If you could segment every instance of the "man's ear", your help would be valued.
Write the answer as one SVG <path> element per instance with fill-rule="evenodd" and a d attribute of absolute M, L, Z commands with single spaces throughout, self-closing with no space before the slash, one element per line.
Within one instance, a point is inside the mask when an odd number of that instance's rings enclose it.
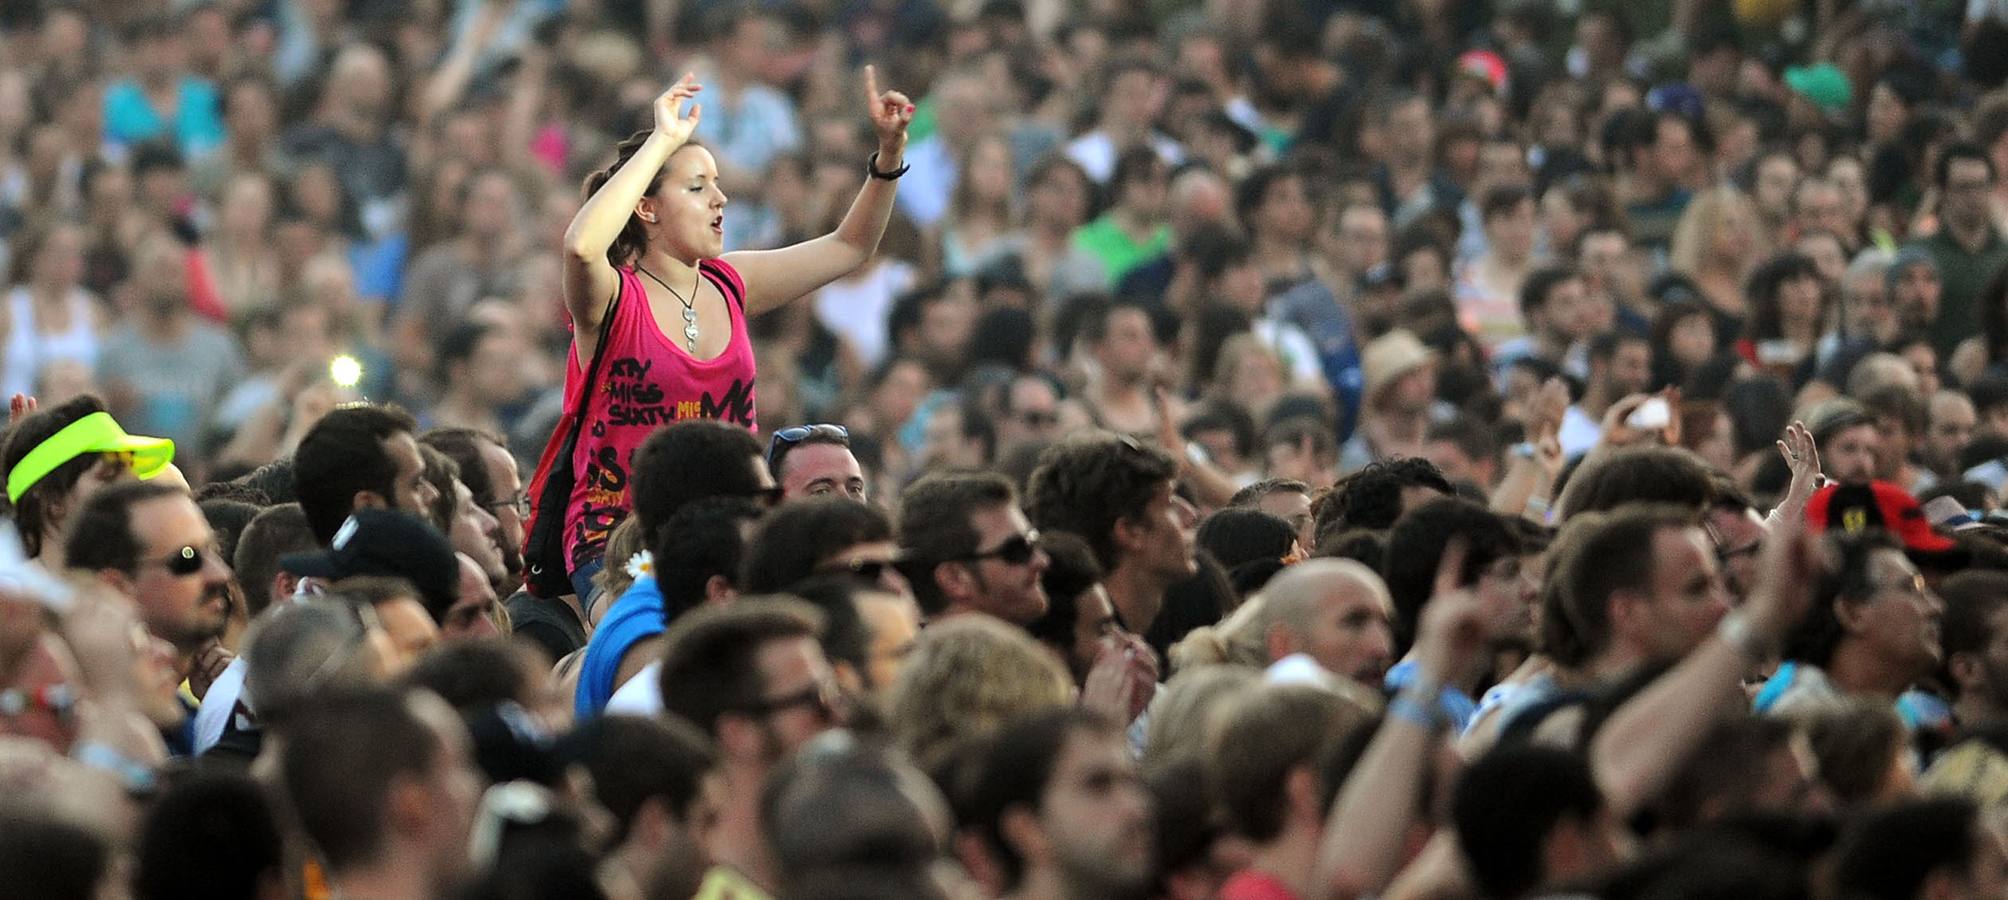
<path fill-rule="evenodd" d="M 272 583 L 267 587 L 268 593 L 268 599 L 275 602 L 290 598 L 297 592 L 301 579 L 300 577 L 282 570 L 275 573 Z"/>
<path fill-rule="evenodd" d="M 1010 847 L 1016 851 L 1028 868 L 1043 863 L 1051 858 L 1050 846 L 1036 816 L 1030 809 L 1021 804 L 1006 810 L 1000 821 L 1000 834 Z"/>
<path fill-rule="evenodd" d="M 970 567 L 955 563 L 942 563 L 934 566 L 928 575 L 935 583 L 944 596 L 952 600 L 959 600 L 974 594 L 977 587 Z"/>
<path fill-rule="evenodd" d="M 386 509 L 393 508 L 386 498 L 372 490 L 361 490 L 354 493 L 351 502 L 351 509 Z"/>
<path fill-rule="evenodd" d="M 1127 517 L 1117 518 L 1112 528 L 1112 535 L 1117 548 L 1126 552 L 1141 546 L 1147 527 L 1143 522 Z"/>
<path fill-rule="evenodd" d="M 728 577 L 721 575 L 713 575 L 705 582 L 704 603 L 709 604 L 722 604 L 737 598 L 739 593 L 736 587 Z"/>
<path fill-rule="evenodd" d="M 1273 662 L 1281 659 L 1297 651 L 1299 646 L 1296 637 L 1287 627 L 1280 623 L 1274 623 L 1265 631 L 1265 645 L 1269 660 Z"/>
<path fill-rule="evenodd" d="M 99 569 L 97 574 L 100 581 L 127 597 L 136 597 L 136 581 L 134 576 L 126 572 L 112 568 Z"/>

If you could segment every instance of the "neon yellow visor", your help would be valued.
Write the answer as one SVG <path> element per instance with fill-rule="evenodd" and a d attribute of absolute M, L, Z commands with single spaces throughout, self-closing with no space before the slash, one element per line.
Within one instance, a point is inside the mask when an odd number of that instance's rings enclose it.
<path fill-rule="evenodd" d="M 87 453 L 123 453 L 131 455 L 133 472 L 140 480 L 150 479 L 160 474 L 174 459 L 174 443 L 170 439 L 128 435 L 108 412 L 94 412 L 67 426 L 34 448 L 7 475 L 8 502 L 17 503 L 25 492 L 60 466 Z"/>

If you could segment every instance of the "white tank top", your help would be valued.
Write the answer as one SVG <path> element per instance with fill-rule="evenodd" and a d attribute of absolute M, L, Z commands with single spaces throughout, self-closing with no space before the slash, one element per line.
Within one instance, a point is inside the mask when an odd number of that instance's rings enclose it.
<path fill-rule="evenodd" d="M 89 294 L 80 288 L 73 288 L 65 301 L 71 312 L 71 326 L 59 334 L 41 334 L 28 288 L 19 285 L 7 295 L 11 324 L 7 337 L 4 363 L 0 363 L 0 395 L 10 396 L 15 393 L 32 394 L 42 370 L 52 362 L 75 361 L 95 372 L 101 341 L 94 327 L 94 302 Z"/>

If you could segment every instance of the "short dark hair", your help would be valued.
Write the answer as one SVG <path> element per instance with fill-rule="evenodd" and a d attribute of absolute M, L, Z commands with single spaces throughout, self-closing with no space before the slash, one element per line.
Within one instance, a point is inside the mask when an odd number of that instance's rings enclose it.
<path fill-rule="evenodd" d="M 1859 398 L 1863 407 L 1876 419 L 1889 419 L 1898 422 L 1911 436 L 1923 436 L 1928 428 L 1930 415 L 1927 402 L 1917 389 L 1900 383 L 1893 383 L 1880 386 L 1868 392 Z"/>
<path fill-rule="evenodd" d="M 1031 714 L 1001 727 L 983 757 L 968 794 L 969 821 L 981 835 L 1002 868 L 1007 890 L 1016 889 L 1023 879 L 1026 861 L 1004 833 L 1004 820 L 1009 812 L 1020 807 L 1037 811 L 1068 741 L 1076 734 L 1118 735 L 1118 727 L 1098 714 L 1083 708 L 1058 708 Z"/>
<path fill-rule="evenodd" d="M 774 593 L 782 590 L 817 573 L 817 568 L 833 554 L 856 544 L 892 540 L 892 525 L 885 513 L 877 508 L 841 497 L 823 496 L 789 502 L 766 515 L 748 546 L 739 586 L 745 593 Z"/>
<path fill-rule="evenodd" d="M 1255 420 L 1246 410 L 1230 403 L 1204 404 L 1180 425 L 1180 434 L 1188 440 L 1196 440 L 1197 436 L 1206 432 L 1223 430 L 1231 433 L 1235 451 L 1244 458 L 1258 452 L 1257 442 L 1259 437 Z"/>
<path fill-rule="evenodd" d="M 1238 490 L 1230 499 L 1229 506 L 1234 507 L 1252 506 L 1272 495 L 1282 493 L 1301 493 L 1308 496 L 1312 490 L 1309 485 L 1300 480 L 1284 478 L 1270 478 L 1255 482 Z"/>
<path fill-rule="evenodd" d="M 485 508 L 509 499 L 495 496 L 493 482 L 482 458 L 483 446 L 489 444 L 507 449 L 507 441 L 497 435 L 473 428 L 441 428 L 427 432 L 418 438 L 420 445 L 436 449 L 459 466 L 459 480 L 467 486 L 478 504 Z"/>
<path fill-rule="evenodd" d="M 1948 667 L 1957 653 L 1983 653 L 1995 637 L 1990 621 L 1997 612 L 2008 605 L 2008 572 L 1979 569 L 1970 569 L 1952 575 L 1940 584 L 1937 592 L 1944 605 L 1941 627 L 1942 658 Z M 1949 688 L 1956 691 L 1958 686 L 1954 679 L 1942 679 Z"/>
<path fill-rule="evenodd" d="M 464 320 L 450 326 L 437 340 L 435 347 L 436 365 L 434 375 L 441 384 L 448 384 L 451 380 L 451 373 L 456 364 L 463 363 L 473 358 L 483 340 L 492 335 L 499 333 L 497 327 L 481 322 Z M 474 180 L 471 176 L 466 183 L 471 185 Z"/>
<path fill-rule="evenodd" d="M 1606 806 L 1585 759 L 1566 750 L 1536 745 L 1510 745 L 1497 748 L 1469 764 L 1458 779 L 1452 798 L 1452 819 L 1463 855 L 1480 890 L 1489 897 L 1519 897 L 1537 888 L 1545 877 L 1542 849 L 1556 825 L 1567 819 L 1591 824 Z"/>
<path fill-rule="evenodd" d="M 595 798 L 615 818 L 615 842 L 624 841 L 644 803 L 660 799 L 676 820 L 688 822 L 701 795 L 703 779 L 716 763 L 711 743 L 694 725 L 680 719 L 610 715 L 599 717 L 587 726 L 587 749 L 584 762 L 591 775 Z"/>
<path fill-rule="evenodd" d="M 426 652 L 406 676 L 407 685 L 433 691 L 462 713 L 490 708 L 505 702 L 526 703 L 532 673 L 524 668 L 520 643 L 500 636 L 479 639 L 446 641 Z"/>
<path fill-rule="evenodd" d="M 1540 268 L 1529 274 L 1526 278 L 1519 295 L 1519 307 L 1523 318 L 1530 320 L 1534 313 L 1545 308 L 1554 289 L 1572 279 L 1579 277 L 1579 273 L 1574 267 L 1566 265 L 1554 265 Z"/>
<path fill-rule="evenodd" d="M 787 595 L 804 602 L 822 612 L 825 626 L 819 641 L 830 663 L 846 663 L 864 680 L 870 677 L 870 648 L 873 636 L 857 607 L 858 594 L 878 588 L 864 585 L 858 579 L 837 575 L 821 575 L 797 582 L 789 587 Z M 866 684 L 867 689 L 883 689 L 891 686 Z"/>
<path fill-rule="evenodd" d="M 438 736 L 412 711 L 410 694 L 388 688 L 349 688 L 310 699 L 291 721 L 281 755 L 281 775 L 295 820 L 335 874 L 375 861 L 385 845 L 384 822 L 389 793 L 398 778 L 424 775 L 443 751 Z"/>
<path fill-rule="evenodd" d="M 364 491 L 375 492 L 387 502 L 395 502 L 397 469 L 384 444 L 399 434 L 417 435 L 417 423 L 409 413 L 398 407 L 362 403 L 337 407 L 319 420 L 306 434 L 294 456 L 294 481 L 296 495 L 320 546 L 328 546 L 354 508 L 354 495 Z M 425 511 L 405 510 L 418 515 Z"/>
<path fill-rule="evenodd" d="M 1585 512 L 1610 510 L 1628 503 L 1667 503 L 1702 510 L 1713 504 L 1713 478 L 1706 464 L 1686 449 L 1648 446 L 1623 449 L 1579 467 L 1561 491 L 1559 506 L 1561 521 Z"/>
<path fill-rule="evenodd" d="M 1519 184 L 1503 184 L 1489 187 L 1479 199 L 1480 222 L 1488 222 L 1496 216 L 1509 214 L 1522 203 L 1533 200 L 1533 194 L 1528 186 Z"/>
<path fill-rule="evenodd" d="M 659 530 L 652 551 L 655 561 L 654 570 L 663 599 L 664 623 L 668 623 L 704 602 L 709 581 L 720 576 L 738 586 L 748 545 L 741 526 L 759 520 L 762 511 L 749 499 L 734 497 L 704 497 L 682 505 Z"/>
<path fill-rule="evenodd" d="M 1867 815 L 1845 834 L 1836 850 L 1835 883 L 1849 886 L 1855 896 L 1883 900 L 1914 897 L 1933 872 L 1946 871 L 1963 875 L 1971 869 L 1981 840 L 1977 809 L 1972 801 L 1954 796 L 1909 800 Z"/>
<path fill-rule="evenodd" d="M 1161 489 L 1176 476 L 1177 463 L 1163 450 L 1138 443 L 1132 439 L 1103 433 L 1067 439 L 1045 450 L 1033 474 L 1026 502 L 1028 517 L 1041 529 L 1073 532 L 1087 542 L 1104 568 L 1115 569 L 1120 562 L 1112 531 L 1119 520 L 1140 518 Z"/>
<path fill-rule="evenodd" d="M 1391 528 L 1402 514 L 1402 490 L 1413 487 L 1429 488 L 1447 496 L 1454 496 L 1454 489 L 1439 469 L 1432 463 L 1420 457 L 1393 457 L 1372 463 L 1336 484 L 1317 514 L 1316 530 L 1318 534 L 1362 528 L 1380 530 Z"/>
<path fill-rule="evenodd" d="M 1205 743 L 1207 781 L 1229 828 L 1258 843 L 1273 841 L 1283 831 L 1287 803 L 1284 791 L 1292 771 L 1302 768 L 1317 771 L 1327 750 L 1366 722 L 1370 715 L 1328 690 L 1303 685 L 1265 685 L 1239 698 L 1211 721 Z"/>
<path fill-rule="evenodd" d="M 28 556 L 39 556 L 44 549 L 40 546 L 44 530 L 57 523 L 56 519 L 75 510 L 61 510 L 59 505 L 86 473 L 96 466 L 103 454 L 80 454 L 61 464 L 30 486 L 12 506 L 13 515 L 20 528 Z M 107 411 L 100 398 L 86 394 L 28 415 L 12 426 L 0 447 L 0 462 L 8 475 L 37 447 L 68 426 L 92 414 Z"/>
<path fill-rule="evenodd" d="M 1697 827 L 1718 803 L 1732 811 L 1760 792 L 1768 769 L 1763 762 L 1774 753 L 1788 747 L 1798 728 L 1793 722 L 1777 717 L 1745 715 L 1725 718 L 1710 727 L 1698 750 L 1690 755 L 1672 776 L 1655 809 L 1666 826 L 1683 830 Z"/>
<path fill-rule="evenodd" d="M 809 426 L 809 433 L 800 439 L 792 441 L 781 441 L 771 438 L 766 461 L 771 473 L 777 480 L 782 477 L 785 461 L 795 450 L 812 445 L 828 445 L 848 448 L 852 445 L 848 432 L 822 426 Z"/>
<path fill-rule="evenodd" d="M 131 529 L 132 510 L 141 504 L 170 497 L 189 497 L 180 487 L 149 481 L 113 484 L 93 493 L 82 509 L 71 517 L 66 533 L 64 550 L 66 562 L 70 567 L 87 571 L 114 570 L 132 575 L 144 548 L 142 538 Z"/>
<path fill-rule="evenodd" d="M 99 832 L 51 812 L 11 807 L 0 810 L 0 871 L 7 872 L 10 895 L 41 900 L 81 900 L 97 896 L 113 861 L 110 844 Z"/>
<path fill-rule="evenodd" d="M 1782 659 L 1803 662 L 1824 668 L 1845 634 L 1835 612 L 1836 603 L 1860 601 L 1869 598 L 1877 590 L 1871 575 L 1871 562 L 1881 552 L 1902 552 L 1902 547 L 1888 532 L 1877 529 L 1850 534 L 1836 534 L 1827 538 L 1838 562 L 1818 580 L 1813 600 L 1802 619 L 1788 632 L 1783 643 Z"/>
<path fill-rule="evenodd" d="M 1084 540 L 1071 533 L 1056 531 L 1042 534 L 1041 544 L 1049 559 L 1049 565 L 1041 575 L 1041 583 L 1048 599 L 1047 612 L 1024 627 L 1032 636 L 1058 651 L 1063 658 L 1071 660 L 1078 614 L 1077 597 L 1101 581 L 1106 575 Z"/>
<path fill-rule="evenodd" d="M 264 787 L 247 775 L 223 771 L 195 771 L 172 781 L 146 810 L 139 827 L 134 885 L 137 895 L 150 898 L 257 897 L 263 879 L 281 872 L 284 851 L 279 826 Z"/>
<path fill-rule="evenodd" d="M 1679 506 L 1659 504 L 1634 504 L 1568 524 L 1563 531 L 1546 591 L 1554 602 L 1543 602 L 1549 614 L 1542 618 L 1542 650 L 1565 665 L 1578 666 L 1590 661 L 1610 644 L 1609 603 L 1611 596 L 1621 590 L 1645 590 L 1655 579 L 1653 537 L 1662 531 L 1692 527 L 1698 522 L 1698 511 Z"/>
<path fill-rule="evenodd" d="M 1269 192 L 1277 185 L 1291 178 L 1304 179 L 1304 174 L 1299 168 L 1285 164 L 1272 164 L 1259 167 L 1245 176 L 1236 190 L 1234 198 L 1235 219 L 1248 226 L 1255 213 L 1268 198 Z"/>
<path fill-rule="evenodd" d="M 198 507 L 213 530 L 219 551 L 224 561 L 232 560 L 243 532 L 252 520 L 262 512 L 262 506 L 239 500 L 220 497 L 204 498 L 196 497 Z"/>
<path fill-rule="evenodd" d="M 1977 161 L 1985 165 L 1990 180 L 1994 179 L 1997 175 L 1993 161 L 1987 149 L 1969 141 L 1960 140 L 1950 144 L 1940 151 L 1934 171 L 1934 185 L 1942 191 L 1946 188 L 1952 164 L 1960 160 Z"/>
<path fill-rule="evenodd" d="M 1197 533 L 1197 545 L 1208 552 L 1225 568 L 1231 571 L 1242 565 L 1260 560 L 1279 561 L 1290 553 L 1297 531 L 1280 517 L 1254 508 L 1230 507 L 1215 511 L 1200 523 Z"/>
<path fill-rule="evenodd" d="M 970 518 L 981 510 L 1015 505 L 1016 491 L 1007 479 L 994 473 L 958 474 L 931 475 L 908 487 L 902 496 L 899 514 L 899 543 L 908 555 L 912 589 L 922 611 L 930 616 L 941 613 L 947 602 L 934 576 L 937 567 L 948 562 L 963 559 L 976 552 L 980 538 Z"/>
<path fill-rule="evenodd" d="M 259 514 L 242 532 L 231 562 L 244 593 L 249 614 L 254 618 L 269 605 L 272 584 L 280 570 L 279 559 L 285 555 L 313 552 L 320 546 L 299 503 L 289 503 L 268 508 Z"/>
<path fill-rule="evenodd" d="M 701 607 L 678 619 L 665 632 L 660 681 L 664 710 L 689 722 L 715 738 L 718 720 L 722 715 L 752 711 L 762 702 L 766 686 L 757 662 L 758 651 L 767 642 L 800 637 L 819 638 L 824 626 L 820 612 L 799 600 L 775 597 L 748 597 L 728 605 Z"/>
<path fill-rule="evenodd" d="M 1381 566 L 1394 607 L 1394 634 L 1402 649 L 1412 644 L 1423 609 L 1431 597 L 1441 556 L 1453 540 L 1462 538 L 1466 548 L 1462 571 L 1457 575 L 1459 585 L 1473 584 L 1481 572 L 1499 559 L 1516 556 L 1523 552 L 1516 534 L 1497 513 L 1460 497 L 1433 500 L 1403 515 L 1388 533 L 1385 563 Z"/>
<path fill-rule="evenodd" d="M 434 489 L 435 495 L 430 507 L 423 511 L 423 517 L 442 535 L 450 535 L 458 508 L 457 488 L 461 483 L 459 465 L 444 453 L 428 445 L 418 445 L 422 466 L 422 476 Z"/>
<path fill-rule="evenodd" d="M 748 429 L 718 420 L 695 419 L 678 422 L 655 431 L 637 448 L 632 457 L 630 489 L 634 514 L 644 530 L 645 544 L 652 543 L 656 531 L 684 504 L 701 497 L 752 494 L 759 486 L 752 468 L 762 457 L 764 448 Z"/>

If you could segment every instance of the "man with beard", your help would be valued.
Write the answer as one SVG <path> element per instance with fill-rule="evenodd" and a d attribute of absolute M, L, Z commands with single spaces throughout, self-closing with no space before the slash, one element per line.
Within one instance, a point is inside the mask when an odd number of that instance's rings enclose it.
<path fill-rule="evenodd" d="M 1380 577 L 1364 565 L 1351 560 L 1313 559 L 1285 568 L 1263 588 L 1269 624 L 1265 635 L 1272 664 L 1301 653 L 1327 672 L 1354 681 L 1371 690 L 1378 690 L 1392 659 L 1394 645 L 1391 628 L 1392 602 Z"/>
<path fill-rule="evenodd" d="M 118 483 L 95 493 L 72 521 L 64 550 L 70 567 L 93 574 L 100 581 L 134 602 L 149 633 L 173 646 L 182 675 L 186 675 L 202 646 L 222 635 L 229 607 L 228 591 L 233 574 L 217 548 L 215 534 L 186 490 L 159 481 Z M 192 734 L 185 726 L 166 736 L 170 749 L 182 756 L 192 751 Z"/>
<path fill-rule="evenodd" d="M 904 493 L 899 518 L 899 542 L 909 561 L 913 591 L 924 613 L 933 620 L 970 612 L 985 613 L 1022 627 L 1046 613 L 1049 604 L 1039 578 L 1050 562 L 1018 504 L 1011 482 L 996 474 L 938 475 L 915 484 Z"/>
<path fill-rule="evenodd" d="M 717 763 L 710 742 L 694 726 L 680 720 L 608 715 L 585 730 L 585 764 L 591 774 L 594 796 L 614 819 L 613 845 L 599 876 L 609 895 L 690 896 L 696 892 L 706 863 L 699 830 L 703 808 L 704 781 Z"/>
<path fill-rule="evenodd" d="M 244 375 L 244 363 L 235 341 L 225 329 L 197 317 L 189 303 L 186 268 L 182 249 L 170 239 L 161 238 L 144 245 L 137 254 L 131 283 L 138 294 L 138 308 L 128 323 L 106 335 L 101 354 L 100 380 L 106 385 L 109 406 L 120 421 L 142 433 L 166 437 L 185 447 L 198 447 L 216 402 Z"/>
<path fill-rule="evenodd" d="M 1051 710 L 1005 726 L 984 756 L 970 797 L 971 819 L 1000 865 L 1007 897 L 1028 900 L 1123 896 L 1145 885 L 1152 874 L 1152 804 L 1118 726 L 1086 710 Z"/>
<path fill-rule="evenodd" d="M 1939 312 L 1931 323 L 1931 337 L 1940 354 L 1949 356 L 1960 342 L 1980 332 L 1979 296 L 1986 281 L 2008 261 L 2008 243 L 1993 222 L 1990 202 L 1998 176 L 1988 150 L 1972 143 L 1954 143 L 1939 153 L 1934 174 L 1939 195 L 1941 226 L 1935 234 L 1915 244 L 1935 258 L 1941 283 Z"/>

